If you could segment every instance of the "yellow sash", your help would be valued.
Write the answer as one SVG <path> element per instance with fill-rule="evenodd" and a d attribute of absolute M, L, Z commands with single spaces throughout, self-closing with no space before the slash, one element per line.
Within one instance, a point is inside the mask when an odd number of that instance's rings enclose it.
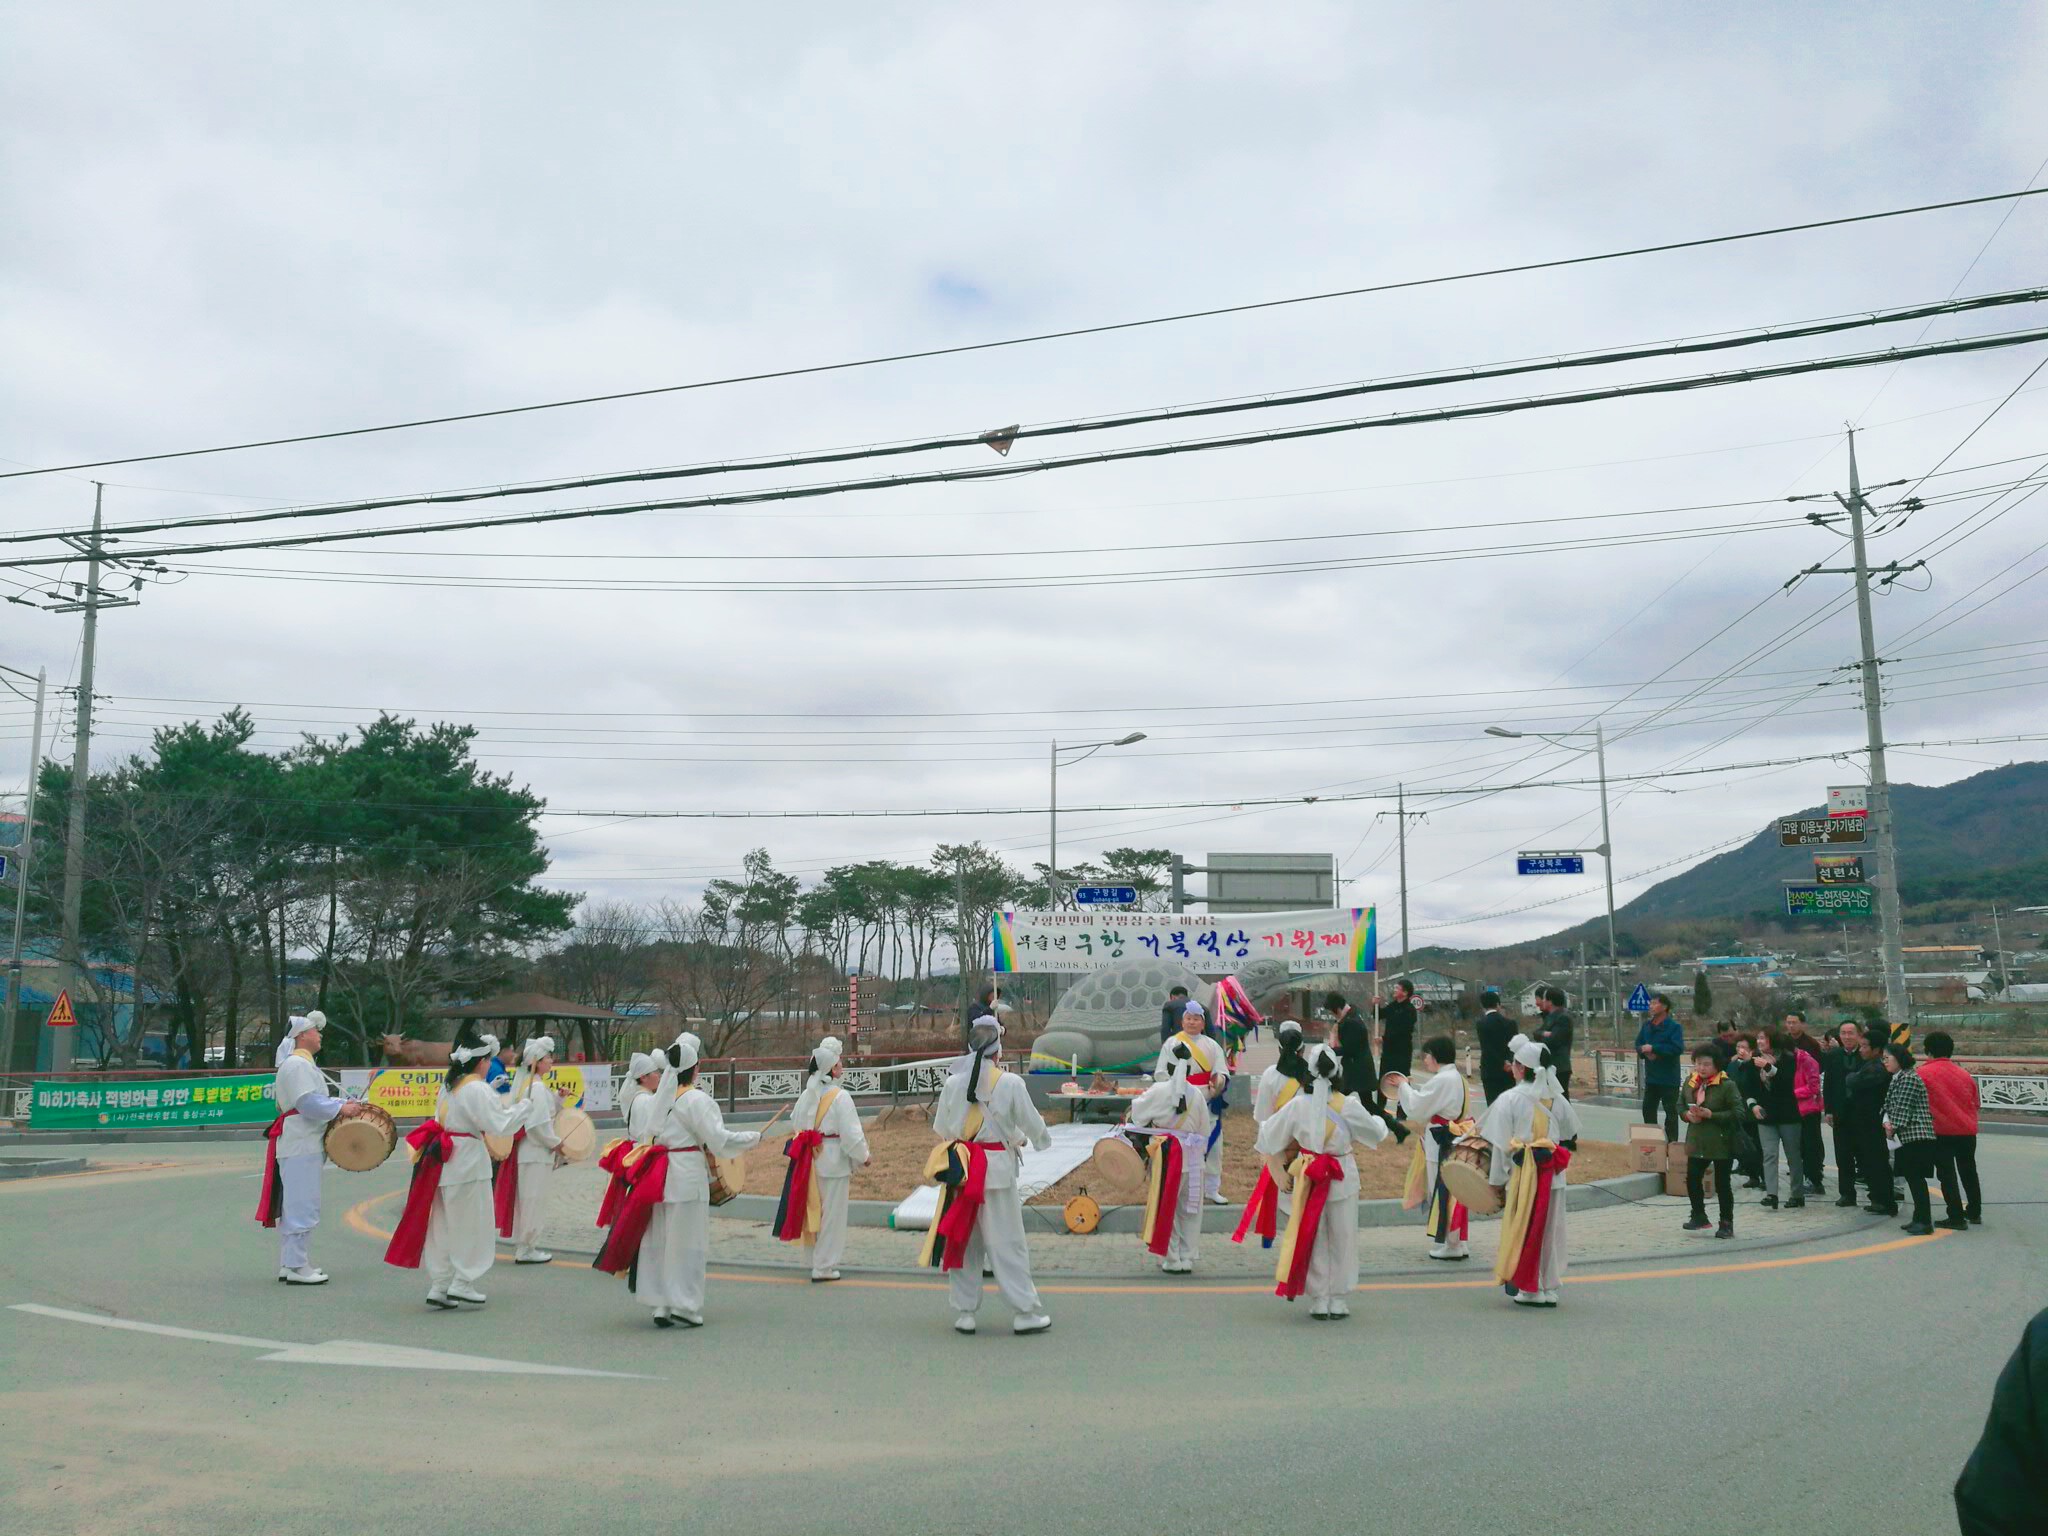
<path fill-rule="evenodd" d="M 1427 1178 L 1427 1149 L 1434 1144 L 1431 1128 L 1425 1125 L 1417 1132 L 1403 1191 L 1403 1209 L 1415 1209 L 1429 1197 L 1431 1181 Z M 1460 1075 L 1461 1103 L 1457 1115 L 1449 1118 L 1448 1123 L 1454 1137 L 1471 1134 L 1472 1126 L 1468 1118 L 1469 1104 L 1469 1085 Z"/>
<path fill-rule="evenodd" d="M 822 1197 L 816 1160 L 821 1151 L 814 1155 L 811 1177 L 808 1181 L 804 1231 L 805 1240 L 813 1244 L 822 1224 Z M 841 1090 L 835 1085 L 821 1095 L 813 1129 L 821 1130 L 829 1109 Z"/>
<path fill-rule="evenodd" d="M 1549 1119 L 1545 1106 L 1550 1101 L 1539 1101 L 1535 1109 L 1530 1139 L 1511 1139 L 1510 1151 L 1524 1151 L 1524 1157 L 1514 1165 L 1505 1191 L 1499 1243 L 1494 1270 L 1495 1279 L 1504 1284 L 1509 1282 L 1518 1266 L 1533 1209 L 1539 1169 L 1533 1150 L 1554 1146 L 1547 1136 Z"/>

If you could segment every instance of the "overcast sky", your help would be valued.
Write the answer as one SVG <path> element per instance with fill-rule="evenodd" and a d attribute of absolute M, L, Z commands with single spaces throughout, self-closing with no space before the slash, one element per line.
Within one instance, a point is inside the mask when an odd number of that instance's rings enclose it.
<path fill-rule="evenodd" d="M 17 9 L 2 93 L 0 457 L 33 466 L 225 443 L 936 347 L 2013 190 L 2048 157 L 2041 6 L 1367 7 L 1340 5 L 341 7 L 74 5 Z M 1486 722 L 1564 731 L 1606 715 L 1616 776 L 1856 749 L 1851 614 L 1836 576 L 1772 595 L 1801 566 L 1844 559 L 1780 497 L 1843 485 L 1842 423 L 1859 421 L 1866 481 L 1908 480 L 1935 466 L 2048 352 L 2039 345 L 1969 357 L 947 487 L 193 560 L 101 625 L 104 754 L 141 749 L 153 726 L 246 702 L 272 747 L 391 711 L 482 725 L 481 756 L 546 796 L 557 880 L 608 897 L 687 895 L 759 844 L 799 873 L 981 837 L 1023 865 L 1045 856 L 1047 743 L 1149 732 L 1063 773 L 1062 861 L 1121 845 L 1332 853 L 1397 949 L 1392 823 L 1377 800 L 1231 812 L 1244 799 L 1585 775 L 1573 753 L 1481 736 Z M 1768 241 L 480 423 L 106 470 L 110 519 L 180 516 L 887 441 L 1756 327 L 2041 282 L 2048 197 Z M 2045 582 L 1969 609 L 2043 564 L 2042 498 L 1982 528 L 1877 605 L 1897 741 L 2039 733 Z M 1596 914 L 1598 880 L 1516 880 L 1513 852 L 1598 842 L 1596 797 L 1568 787 L 1440 803 L 1409 837 L 1415 942 L 1503 942 Z M 1857 758 L 1634 784 L 1616 799 L 1617 872 L 1629 877 L 1741 837 L 1863 771 Z M 1015 459 L 1868 349 L 1920 337 L 1919 322 L 1803 343 L 1017 445 Z M 1235 577 L 931 593 L 816 590 L 892 578 L 1006 581 L 1368 558 L 1598 537 L 1617 547 Z M 2048 369 L 1921 488 L 1926 496 L 2013 481 L 2048 456 Z M 573 811 L 774 811 L 1015 806 L 1033 814 L 909 820 L 601 823 Z M 0 662 L 73 680 L 78 619 L 0 607 Z M 0 529 L 79 525 L 91 512 L 87 475 L 0 481 Z M 1933 784 L 2048 750 L 2039 741 L 1899 752 L 1895 777 Z M 1931 505 L 1873 547 L 1902 561 L 2014 501 Z M 2048 324 L 2032 307 L 1935 321 L 1931 339 Z M 0 785 L 20 788 L 27 709 L 0 710 Z M 483 512 L 635 499 L 624 487 L 482 504 Z M 903 470 L 997 463 L 979 447 L 894 463 Z M 609 590 L 606 586 L 762 582 L 795 591 Z M 1111 814 L 1082 807 L 1224 801 L 1223 809 Z M 735 488 L 834 478 L 831 470 L 738 475 Z M 395 582 L 583 583 L 580 591 Z"/>

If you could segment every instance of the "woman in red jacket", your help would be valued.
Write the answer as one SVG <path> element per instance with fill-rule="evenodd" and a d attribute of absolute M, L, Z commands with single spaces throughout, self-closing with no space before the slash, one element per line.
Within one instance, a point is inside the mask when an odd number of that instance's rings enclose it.
<path fill-rule="evenodd" d="M 1928 1092 L 1936 1139 L 1936 1167 L 1947 1214 L 1939 1226 L 1960 1231 L 1981 1223 L 1982 1200 L 1976 1164 L 1976 1145 L 1979 1128 L 1980 1097 L 1976 1080 L 1953 1060 L 1954 1039 L 1945 1031 L 1935 1030 L 1926 1035 L 1920 1073 Z"/>

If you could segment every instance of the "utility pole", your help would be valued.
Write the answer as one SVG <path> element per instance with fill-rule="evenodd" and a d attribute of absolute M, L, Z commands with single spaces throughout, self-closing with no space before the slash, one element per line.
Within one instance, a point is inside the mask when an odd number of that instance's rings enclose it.
<path fill-rule="evenodd" d="M 33 848 L 46 686 L 46 672 L 41 668 L 36 675 L 37 688 L 33 716 L 23 830 L 17 851 L 16 898 L 5 998 L 5 1014 L 0 1016 L 0 1072 L 12 1071 L 22 978 L 25 911 Z"/>
<path fill-rule="evenodd" d="M 1397 838 L 1399 893 L 1401 928 L 1401 968 L 1404 972 L 1408 969 L 1409 931 L 1408 887 L 1405 835 L 1407 819 L 1405 808 L 1405 786 L 1397 783 Z"/>
<path fill-rule="evenodd" d="M 1991 916 L 1994 933 L 1994 945 L 1992 959 L 1992 970 L 1996 974 L 1999 984 L 1999 991 L 2003 990 L 2006 983 L 2006 973 L 2002 958 L 2003 946 L 1998 905 L 1994 902 L 1991 907 Z"/>
<path fill-rule="evenodd" d="M 103 487 L 96 482 L 93 527 L 87 549 L 88 577 L 85 597 L 79 680 L 74 714 L 75 738 L 69 798 L 63 898 L 62 960 L 77 1002 L 84 994 L 85 965 L 80 939 L 86 804 L 90 770 L 90 750 L 97 620 L 100 603 Z M 72 1064 L 74 1028 L 51 1032 L 51 1067 L 54 1072 L 68 1071 Z"/>

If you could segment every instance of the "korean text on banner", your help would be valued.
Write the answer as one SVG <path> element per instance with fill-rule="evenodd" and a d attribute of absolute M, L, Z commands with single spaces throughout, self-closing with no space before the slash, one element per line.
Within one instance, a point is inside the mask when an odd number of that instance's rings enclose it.
<path fill-rule="evenodd" d="M 1283 960 L 1290 974 L 1368 973 L 1376 970 L 1376 910 L 1360 908 L 1248 914 L 1166 914 L 997 910 L 991 918 L 991 951 L 995 973 L 1086 974 L 1130 959 L 1176 959 L 1200 973 L 1226 974 L 1255 959 Z"/>
<path fill-rule="evenodd" d="M 128 1083 L 35 1082 L 31 1096 L 30 1127 L 35 1130 L 210 1125 L 262 1125 L 275 1119 L 274 1078 L 269 1074 Z"/>
<path fill-rule="evenodd" d="M 344 1096 L 377 1104 L 396 1119 L 425 1118 L 434 1115 L 444 1077 L 444 1068 L 420 1068 L 343 1069 L 338 1075 Z M 613 1107 L 612 1071 L 608 1064 L 562 1063 L 548 1074 L 547 1083 L 561 1096 L 563 1104 L 578 1106 L 593 1114 L 609 1112 Z"/>

